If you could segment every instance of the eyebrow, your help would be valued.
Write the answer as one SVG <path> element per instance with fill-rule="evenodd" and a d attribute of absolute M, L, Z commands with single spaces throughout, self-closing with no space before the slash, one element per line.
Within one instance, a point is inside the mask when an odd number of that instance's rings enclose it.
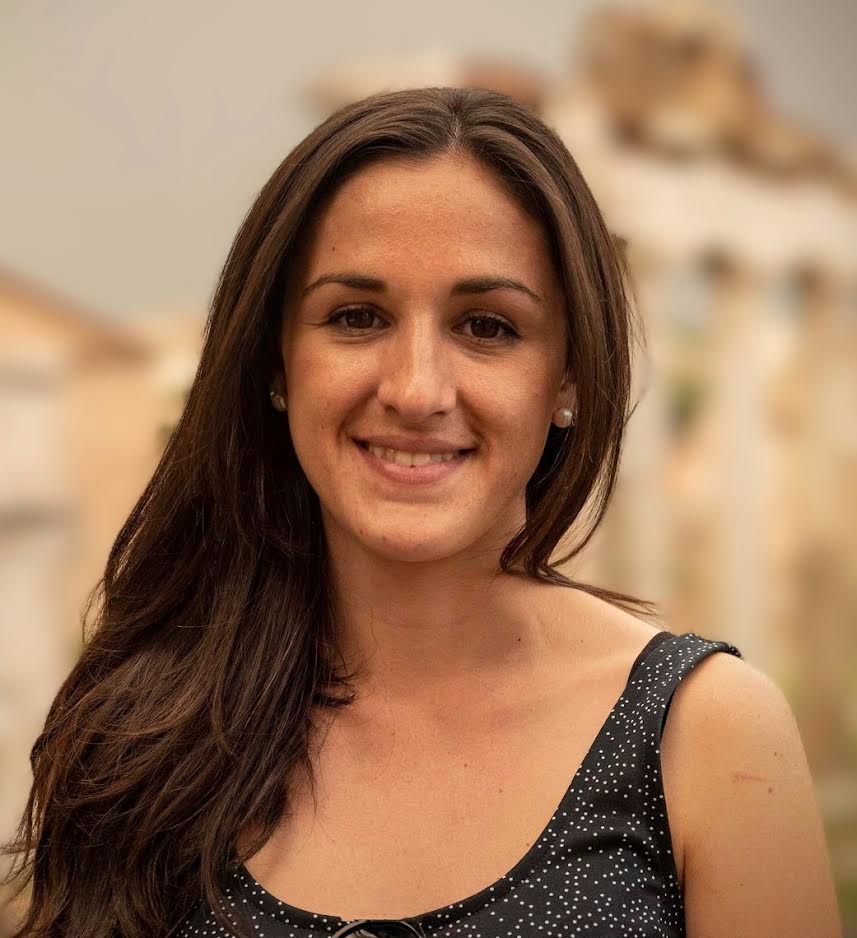
<path fill-rule="evenodd" d="M 455 283 L 450 292 L 451 296 L 479 294 L 505 289 L 518 291 L 541 304 L 543 299 L 523 283 L 515 279 L 503 276 L 489 276 L 485 275 L 463 279 Z M 351 272 L 338 272 L 322 275 L 303 289 L 302 299 L 313 291 L 327 284 L 340 284 L 357 289 L 381 293 L 386 291 L 387 285 L 382 279 Z"/>

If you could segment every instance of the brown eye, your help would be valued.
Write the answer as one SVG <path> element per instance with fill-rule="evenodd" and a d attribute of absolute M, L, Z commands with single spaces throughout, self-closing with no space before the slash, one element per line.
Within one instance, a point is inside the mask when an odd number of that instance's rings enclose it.
<path fill-rule="evenodd" d="M 345 331 L 360 331 L 369 328 L 373 318 L 377 315 L 370 307 L 362 306 L 355 306 L 346 308 L 330 316 L 327 321 L 328 324 L 344 324 Z"/>
<path fill-rule="evenodd" d="M 473 327 L 473 337 L 480 341 L 491 342 L 517 338 L 517 333 L 508 325 L 498 317 L 486 315 L 470 316 L 465 322 L 472 323 L 477 323 L 478 327 Z M 498 334 L 498 330 L 503 330 L 503 334 Z M 487 335 L 483 334 L 487 331 Z"/>

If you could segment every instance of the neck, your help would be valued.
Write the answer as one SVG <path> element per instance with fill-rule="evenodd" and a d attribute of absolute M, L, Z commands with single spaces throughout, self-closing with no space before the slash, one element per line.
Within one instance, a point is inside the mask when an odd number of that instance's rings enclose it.
<path fill-rule="evenodd" d="M 498 687 L 501 680 L 533 675 L 554 650 L 559 637 L 550 606 L 556 602 L 556 590 L 535 580 L 499 574 L 476 561 L 464 565 L 459 558 L 446 562 L 389 564 L 350 554 L 346 562 L 338 562 L 334 552 L 331 556 L 336 600 L 338 645 L 348 669 L 358 668 L 356 683 L 359 692 L 382 695 L 388 701 L 417 706 L 444 699 L 460 701 L 462 691 L 483 686 Z"/>

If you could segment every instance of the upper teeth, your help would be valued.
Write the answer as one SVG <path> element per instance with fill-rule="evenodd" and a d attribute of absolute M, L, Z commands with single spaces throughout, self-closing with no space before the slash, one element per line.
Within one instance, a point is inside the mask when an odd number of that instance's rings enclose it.
<path fill-rule="evenodd" d="M 418 453 L 405 452 L 366 444 L 368 449 L 375 455 L 382 459 L 403 465 L 418 466 L 451 460 L 457 456 L 456 452 L 440 454 Z"/>

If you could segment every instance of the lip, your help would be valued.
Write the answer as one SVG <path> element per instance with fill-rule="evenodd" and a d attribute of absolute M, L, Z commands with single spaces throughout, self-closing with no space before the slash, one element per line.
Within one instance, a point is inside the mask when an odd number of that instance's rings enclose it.
<path fill-rule="evenodd" d="M 430 463 L 423 466 L 406 466 L 386 461 L 375 455 L 352 438 L 352 442 L 356 450 L 368 467 L 389 481 L 411 485 L 426 485 L 441 481 L 455 474 L 472 455 L 470 451 L 459 455 L 447 462 Z"/>
<path fill-rule="evenodd" d="M 366 437 L 351 437 L 363 443 L 368 443 L 376 447 L 393 449 L 403 452 L 415 453 L 442 454 L 472 449 L 473 447 L 434 437 L 411 437 L 386 434 L 384 435 L 373 435 Z"/>

